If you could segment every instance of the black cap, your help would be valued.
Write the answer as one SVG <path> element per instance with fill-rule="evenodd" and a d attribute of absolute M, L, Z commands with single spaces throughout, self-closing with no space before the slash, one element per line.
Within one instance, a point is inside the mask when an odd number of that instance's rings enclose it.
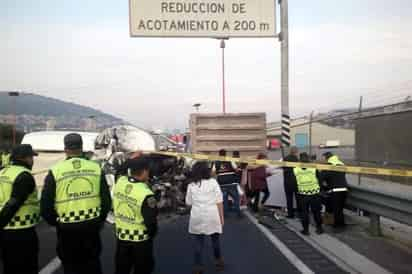
<path fill-rule="evenodd" d="M 327 158 L 328 159 L 333 156 L 333 153 L 329 151 L 322 154 L 325 158 Z"/>
<path fill-rule="evenodd" d="M 16 146 L 12 151 L 12 158 L 15 159 L 28 157 L 33 156 L 37 156 L 39 155 L 35 152 L 30 144 L 23 144 Z"/>
<path fill-rule="evenodd" d="M 149 170 L 150 168 L 150 162 L 148 158 L 144 156 L 142 156 L 137 158 L 128 160 L 128 168 L 130 168 L 132 174 L 135 173 L 140 173 L 145 170 Z"/>
<path fill-rule="evenodd" d="M 64 137 L 64 143 L 65 149 L 71 150 L 75 150 L 82 149 L 83 147 L 83 141 L 81 135 L 76 133 L 70 133 Z"/>

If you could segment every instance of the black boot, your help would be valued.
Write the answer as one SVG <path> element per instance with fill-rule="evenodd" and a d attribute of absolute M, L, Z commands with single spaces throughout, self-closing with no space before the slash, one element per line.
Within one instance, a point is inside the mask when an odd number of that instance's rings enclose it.
<path fill-rule="evenodd" d="M 204 273 L 204 269 L 203 266 L 194 266 L 193 269 L 193 274 L 202 274 Z"/>
<path fill-rule="evenodd" d="M 220 272 L 224 271 L 225 267 L 224 261 L 223 258 L 218 258 L 220 259 L 216 259 L 215 266 L 216 266 L 216 270 L 219 272 Z"/>

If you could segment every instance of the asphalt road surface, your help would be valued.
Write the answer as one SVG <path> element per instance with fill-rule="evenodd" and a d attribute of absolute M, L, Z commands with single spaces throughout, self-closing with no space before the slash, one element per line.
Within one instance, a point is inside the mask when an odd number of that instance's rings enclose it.
<path fill-rule="evenodd" d="M 222 251 L 226 264 L 226 269 L 224 273 L 231 274 L 250 274 L 255 273 L 270 274 L 281 273 L 285 274 L 300 273 L 247 218 L 238 219 L 235 217 L 228 217 L 222 238 Z M 155 274 L 189 274 L 192 270 L 193 254 L 192 239 L 188 232 L 188 216 L 183 217 L 175 217 L 161 223 L 160 232 L 155 241 L 156 270 Z M 43 223 L 38 228 L 41 248 L 40 255 L 40 268 L 43 269 L 52 262 L 56 255 L 55 249 L 56 241 L 55 233 L 54 229 Z M 103 269 L 105 274 L 114 273 L 115 237 L 113 233 L 113 226 L 107 223 L 102 232 L 103 252 L 101 258 Z M 216 273 L 213 262 L 211 245 L 209 241 L 205 250 L 205 261 L 206 273 L 212 274 Z M 61 266 L 54 273 L 63 273 Z"/>

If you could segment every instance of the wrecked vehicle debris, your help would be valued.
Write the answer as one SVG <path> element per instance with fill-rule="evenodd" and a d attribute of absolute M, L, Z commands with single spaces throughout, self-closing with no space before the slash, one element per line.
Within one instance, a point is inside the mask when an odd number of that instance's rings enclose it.
<path fill-rule="evenodd" d="M 156 146 L 155 140 L 147 131 L 130 126 L 117 126 L 105 130 L 97 136 L 95 143 L 95 160 L 99 161 L 106 175 L 107 181 L 111 189 L 115 183 L 116 179 L 129 174 L 127 167 L 127 160 L 144 155 L 149 159 L 150 173 L 150 183 L 158 201 L 158 207 L 161 213 L 171 213 L 184 214 L 188 211 L 185 204 L 185 197 L 188 181 L 188 175 L 190 171 L 190 162 L 182 158 L 157 154 L 155 150 Z"/>

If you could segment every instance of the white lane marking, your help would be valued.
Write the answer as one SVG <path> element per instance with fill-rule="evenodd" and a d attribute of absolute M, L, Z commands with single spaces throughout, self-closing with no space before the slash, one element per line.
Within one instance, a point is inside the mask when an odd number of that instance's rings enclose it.
<path fill-rule="evenodd" d="M 50 263 L 44 267 L 39 273 L 40 274 L 51 274 L 55 272 L 61 265 L 61 262 L 59 258 L 57 257 L 55 257 L 52 261 L 48 262 Z"/>
<path fill-rule="evenodd" d="M 244 212 L 244 213 L 252 223 L 256 225 L 256 226 L 271 242 L 290 262 L 293 265 L 302 273 L 307 274 L 314 274 L 314 272 L 296 256 L 293 252 L 274 235 L 270 232 L 267 228 L 260 224 L 258 222 L 249 212 L 245 211 Z"/>

